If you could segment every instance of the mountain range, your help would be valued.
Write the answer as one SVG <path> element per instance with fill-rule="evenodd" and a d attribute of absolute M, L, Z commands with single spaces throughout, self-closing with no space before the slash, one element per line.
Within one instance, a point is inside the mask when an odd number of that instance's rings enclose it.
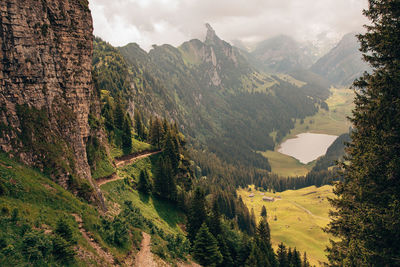
<path fill-rule="evenodd" d="M 364 65 L 357 64 L 360 53 L 352 41 L 350 46 L 341 45 L 352 35 L 348 35 L 329 53 L 317 61 L 311 51 L 287 36 L 279 36 L 261 42 L 253 52 L 246 52 L 220 39 L 210 25 L 206 23 L 207 33 L 204 41 L 196 39 L 188 41 L 177 47 L 169 45 L 154 46 L 149 52 L 144 51 L 140 46 L 134 43 L 115 48 L 99 39 L 95 40 L 95 70 L 106 57 L 102 56 L 105 50 L 113 50 L 120 60 L 125 69 L 126 76 L 120 79 L 128 79 L 130 86 L 122 90 L 123 98 L 127 100 L 132 114 L 136 108 L 147 114 L 155 114 L 165 116 L 178 122 L 191 142 L 198 145 L 205 145 L 212 152 L 230 163 L 240 162 L 246 165 L 269 169 L 268 161 L 256 152 L 274 148 L 293 126 L 293 121 L 316 113 L 321 104 L 329 95 L 329 86 L 336 84 L 332 77 L 332 72 L 319 73 L 314 71 L 321 62 L 326 62 L 324 69 L 338 70 L 343 69 L 348 70 L 338 85 L 349 85 L 351 78 L 363 71 Z M 341 60 L 338 55 L 345 54 L 347 59 Z M 353 66 L 346 69 L 349 64 Z"/>
<path fill-rule="evenodd" d="M 192 39 L 177 47 L 166 44 L 154 47 L 147 53 L 134 43 L 121 47 L 114 47 L 99 38 L 94 38 L 90 11 L 87 0 L 41 1 L 4 0 L 0 4 L 0 86 L 0 207 L 0 264 L 7 266 L 32 264 L 39 266 L 64 266 L 75 261 L 80 265 L 132 265 L 131 259 L 139 247 L 148 247 L 152 237 L 152 253 L 174 264 L 188 257 L 189 239 L 195 251 L 194 257 L 205 266 L 219 262 L 221 266 L 252 265 L 250 261 L 271 262 L 276 258 L 269 239 L 269 228 L 266 220 L 261 220 L 257 232 L 254 212 L 250 212 L 236 192 L 238 187 L 254 184 L 261 188 L 280 191 L 317 184 L 326 184 L 333 179 L 327 169 L 302 178 L 283 178 L 272 174 L 269 162 L 260 152 L 274 149 L 290 131 L 297 121 L 317 113 L 319 109 L 327 106 L 325 101 L 330 95 L 330 86 L 336 83 L 346 85 L 362 66 L 353 63 L 357 58 L 354 44 L 345 40 L 317 62 L 311 47 L 297 42 L 286 36 L 278 36 L 260 43 L 253 52 L 244 51 L 219 38 L 211 25 L 206 24 L 206 40 Z M 212 245 L 213 262 L 205 262 L 200 250 Z M 301 260 L 299 252 L 294 249 L 293 254 Z M 334 158 L 340 148 L 331 151 Z M 319 72 L 319 65 L 328 71 Z"/>
<path fill-rule="evenodd" d="M 271 74 L 258 69 L 241 50 L 220 39 L 208 23 L 205 42 L 195 39 L 184 43 L 178 47 L 167 45 L 155 46 L 148 53 L 135 44 L 129 44 L 123 47 L 114 48 L 99 39 L 95 41 L 94 69 L 100 69 L 106 57 L 106 51 L 111 50 L 125 68 L 126 77 L 121 78 L 129 80 L 130 87 L 122 91 L 123 96 L 128 101 L 131 111 L 138 109 L 147 114 L 157 114 L 177 121 L 191 142 L 206 146 L 212 152 L 231 163 L 240 162 L 244 164 L 269 169 L 268 161 L 256 152 L 271 149 L 288 133 L 295 119 L 301 119 L 317 112 L 320 105 L 329 95 L 329 83 L 316 75 L 307 75 L 295 78 L 289 75 Z M 275 139 L 270 136 L 275 131 Z M 117 89 L 111 91 L 121 91 Z"/>

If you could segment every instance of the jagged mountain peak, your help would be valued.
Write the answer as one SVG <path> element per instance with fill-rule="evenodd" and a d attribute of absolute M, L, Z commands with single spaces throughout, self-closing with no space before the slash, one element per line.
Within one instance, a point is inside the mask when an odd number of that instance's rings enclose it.
<path fill-rule="evenodd" d="M 217 35 L 215 31 L 209 23 L 206 23 L 205 25 L 207 29 L 206 37 L 205 42 L 207 44 L 217 44 L 222 42 L 222 41 Z"/>

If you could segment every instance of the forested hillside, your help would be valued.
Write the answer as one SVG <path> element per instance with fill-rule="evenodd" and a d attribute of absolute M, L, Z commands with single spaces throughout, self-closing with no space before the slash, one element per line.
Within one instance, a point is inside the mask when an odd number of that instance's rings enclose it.
<path fill-rule="evenodd" d="M 206 148 L 225 161 L 270 170 L 267 159 L 254 152 L 273 148 L 276 143 L 280 141 L 293 126 L 293 120 L 314 114 L 329 94 L 328 84 L 319 82 L 317 78 L 309 76 L 302 81 L 301 75 L 295 79 L 288 79 L 258 71 L 239 50 L 217 36 L 211 26 L 207 25 L 207 34 L 205 42 L 194 40 L 186 42 L 177 48 L 169 45 L 155 46 L 147 53 L 136 44 L 132 44 L 116 49 L 98 39 L 95 40 L 94 70 L 100 72 L 104 60 L 114 60 L 123 66 L 123 72 L 109 73 L 110 77 L 124 74 L 117 79 L 129 86 L 117 90 L 123 99 L 128 102 L 131 114 L 135 107 L 145 114 L 157 114 L 177 121 L 190 143 Z M 274 132 L 275 139 L 269 135 Z M 109 57 L 105 56 L 112 51 Z M 119 85 L 113 85 L 116 89 Z"/>

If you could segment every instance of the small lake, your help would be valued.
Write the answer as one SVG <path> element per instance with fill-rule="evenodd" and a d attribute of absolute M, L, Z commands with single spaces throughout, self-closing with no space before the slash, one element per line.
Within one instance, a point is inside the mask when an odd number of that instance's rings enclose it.
<path fill-rule="evenodd" d="M 321 156 L 325 155 L 328 148 L 334 141 L 338 136 L 324 134 L 306 133 L 301 133 L 296 136 L 296 138 L 289 139 L 282 143 L 277 151 L 283 154 L 291 156 L 299 160 L 301 163 L 306 164 L 316 159 Z"/>

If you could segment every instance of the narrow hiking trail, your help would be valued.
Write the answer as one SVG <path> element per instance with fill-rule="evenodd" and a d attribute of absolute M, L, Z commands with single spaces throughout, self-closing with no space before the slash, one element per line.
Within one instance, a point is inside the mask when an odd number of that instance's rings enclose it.
<path fill-rule="evenodd" d="M 137 267 L 171 267 L 171 265 L 167 263 L 151 252 L 151 237 L 148 233 L 142 232 L 143 239 L 142 239 L 140 251 L 136 254 L 134 266 Z M 191 261 L 187 262 L 178 262 L 175 264 L 179 267 L 201 267 L 200 265 Z"/>
<path fill-rule="evenodd" d="M 157 150 L 159 151 L 146 152 L 142 154 L 134 154 L 128 155 L 118 158 L 115 159 L 116 167 L 122 167 L 130 164 L 137 160 L 147 157 L 152 155 L 157 154 L 161 152 L 161 150 Z"/>
<path fill-rule="evenodd" d="M 135 266 L 142 267 L 156 267 L 158 266 L 156 262 L 154 261 L 152 252 L 151 251 L 151 245 L 150 247 L 151 241 L 151 237 L 148 233 L 142 232 L 143 239 L 142 239 L 140 251 L 137 254 L 135 260 Z"/>
<path fill-rule="evenodd" d="M 122 179 L 123 178 L 119 177 L 117 173 L 113 173 L 111 176 L 104 178 L 98 179 L 96 182 L 99 187 L 102 185 L 106 184 L 110 182 Z"/>
<path fill-rule="evenodd" d="M 147 152 L 142 154 L 137 154 L 127 155 L 118 159 L 115 159 L 116 167 L 122 167 L 131 164 L 136 161 L 159 153 L 162 151 L 160 150 L 158 151 Z M 114 173 L 110 176 L 98 179 L 96 182 L 99 187 L 110 182 L 122 179 L 123 178 L 119 177 L 117 173 Z"/>
<path fill-rule="evenodd" d="M 75 220 L 78 224 L 79 230 L 83 236 L 89 244 L 96 252 L 101 258 L 103 258 L 107 265 L 116 266 L 114 263 L 114 259 L 113 255 L 112 255 L 103 249 L 90 235 L 83 226 L 83 221 L 81 217 L 77 214 L 72 214 L 72 215 L 75 219 Z"/>
<path fill-rule="evenodd" d="M 304 211 L 308 214 L 316 218 L 318 218 L 324 220 L 331 220 L 328 218 L 322 217 L 314 214 L 309 210 L 297 203 L 293 201 L 288 201 L 297 207 Z"/>

